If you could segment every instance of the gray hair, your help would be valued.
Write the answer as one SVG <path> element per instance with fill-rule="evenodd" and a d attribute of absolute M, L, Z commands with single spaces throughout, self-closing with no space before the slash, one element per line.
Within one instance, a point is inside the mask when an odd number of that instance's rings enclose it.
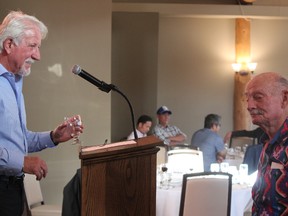
<path fill-rule="evenodd" d="M 210 130 L 213 126 L 214 125 L 221 125 L 221 116 L 216 114 L 209 114 L 205 117 L 204 124 L 204 128 L 209 128 Z"/>
<path fill-rule="evenodd" d="M 276 82 L 277 80 L 278 84 L 286 89 L 288 89 L 288 81 L 285 77 L 281 76 L 279 76 L 278 78 L 277 76 Z"/>
<path fill-rule="evenodd" d="M 43 39 L 45 38 L 48 32 L 48 30 L 44 23 L 38 20 L 36 17 L 25 14 L 21 11 L 11 11 L 4 19 L 1 25 L 0 26 L 0 52 L 2 52 L 3 48 L 3 44 L 6 39 L 9 38 L 13 39 L 13 40 L 17 45 L 22 41 L 23 37 L 32 34 L 32 30 L 36 27 L 40 30 L 42 38 Z"/>

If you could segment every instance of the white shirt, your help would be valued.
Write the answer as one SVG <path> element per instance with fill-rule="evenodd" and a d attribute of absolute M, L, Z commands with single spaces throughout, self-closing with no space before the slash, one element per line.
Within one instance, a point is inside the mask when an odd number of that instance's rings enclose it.
<path fill-rule="evenodd" d="M 146 137 L 147 135 L 148 134 L 143 134 L 143 133 L 136 129 L 136 131 L 138 138 Z M 127 140 L 130 140 L 135 139 L 133 130 L 131 133 L 127 138 Z"/>

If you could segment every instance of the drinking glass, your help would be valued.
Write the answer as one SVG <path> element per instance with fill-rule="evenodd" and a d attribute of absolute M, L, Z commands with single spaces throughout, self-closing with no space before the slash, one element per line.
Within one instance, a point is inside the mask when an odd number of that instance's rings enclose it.
<path fill-rule="evenodd" d="M 240 155 L 241 151 L 241 146 L 237 146 L 236 145 L 235 150 L 236 155 Z"/>
<path fill-rule="evenodd" d="M 168 189 L 172 187 L 170 183 L 171 183 L 172 179 L 172 174 L 168 172 L 168 168 L 167 164 L 161 164 L 160 167 L 160 188 Z"/>
<path fill-rule="evenodd" d="M 76 131 L 76 128 L 82 125 L 82 123 L 80 115 L 78 115 L 72 118 L 70 117 L 64 117 L 64 121 L 68 123 L 68 129 L 71 135 L 72 138 L 73 136 L 73 140 L 72 145 L 73 145 L 77 144 L 82 145 L 82 141 L 79 138 L 80 134 L 81 133 Z"/>
<path fill-rule="evenodd" d="M 220 171 L 220 167 L 218 163 L 211 163 L 210 167 L 210 171 L 213 172 L 219 172 Z"/>
<path fill-rule="evenodd" d="M 243 150 L 244 155 L 245 154 L 248 147 L 248 144 L 245 144 L 242 148 Z"/>
<path fill-rule="evenodd" d="M 226 162 L 222 162 L 220 165 L 221 172 L 228 172 L 229 165 L 230 164 Z"/>
<path fill-rule="evenodd" d="M 240 175 L 244 175 L 247 176 L 248 174 L 248 164 L 240 164 L 239 167 L 239 171 Z"/>
<path fill-rule="evenodd" d="M 248 164 L 240 164 L 239 167 L 239 172 L 240 184 L 247 183 L 249 182 L 247 182 L 248 180 Z"/>

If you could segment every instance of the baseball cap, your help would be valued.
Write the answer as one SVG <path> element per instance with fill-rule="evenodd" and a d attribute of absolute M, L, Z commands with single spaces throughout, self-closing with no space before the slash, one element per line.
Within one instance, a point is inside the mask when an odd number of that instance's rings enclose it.
<path fill-rule="evenodd" d="M 171 115 L 172 113 L 168 108 L 167 106 L 162 106 L 157 110 L 157 114 L 159 115 L 167 113 Z"/>

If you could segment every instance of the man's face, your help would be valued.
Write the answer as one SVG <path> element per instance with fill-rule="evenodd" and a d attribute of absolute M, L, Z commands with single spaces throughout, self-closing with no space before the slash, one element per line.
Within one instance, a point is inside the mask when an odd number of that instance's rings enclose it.
<path fill-rule="evenodd" d="M 170 118 L 170 114 L 169 113 L 166 113 L 158 115 L 158 119 L 160 124 L 164 126 L 168 125 Z"/>
<path fill-rule="evenodd" d="M 273 122 L 277 122 L 284 112 L 283 101 L 283 95 L 281 89 L 273 88 L 271 83 L 264 82 L 264 80 L 260 79 L 255 79 L 250 82 L 247 86 L 246 90 L 247 108 L 251 116 L 253 124 L 270 127 L 273 126 Z"/>
<path fill-rule="evenodd" d="M 21 42 L 17 45 L 16 45 L 14 41 L 11 41 L 11 46 L 9 50 L 9 55 L 8 60 L 9 70 L 15 74 L 26 76 L 30 73 L 32 63 L 34 63 L 34 61 L 39 61 L 40 59 L 40 51 L 39 49 L 41 45 L 41 35 L 39 30 L 35 28 L 34 30 L 29 32 L 29 36 L 24 36 Z"/>
<path fill-rule="evenodd" d="M 138 128 L 138 129 L 141 133 L 146 134 L 148 133 L 152 125 L 152 122 L 150 121 L 148 121 L 144 123 L 139 123 Z"/>

